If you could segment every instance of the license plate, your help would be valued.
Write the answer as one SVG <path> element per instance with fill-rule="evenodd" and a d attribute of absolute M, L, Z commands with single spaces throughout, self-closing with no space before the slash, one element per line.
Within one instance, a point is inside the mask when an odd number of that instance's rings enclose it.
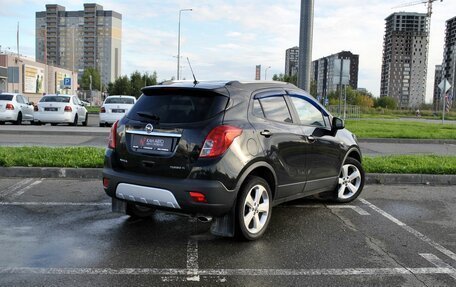
<path fill-rule="evenodd" d="M 58 111 L 58 108 L 54 107 L 47 107 L 49 108 L 44 108 L 44 111 Z"/>
<path fill-rule="evenodd" d="M 125 110 L 123 109 L 112 109 L 112 113 L 125 113 Z"/>
<path fill-rule="evenodd" d="M 137 135 L 133 135 L 132 142 L 132 148 L 134 149 L 148 151 L 159 151 L 170 152 L 172 148 L 172 144 L 173 140 L 172 138 L 163 137 L 149 136 Z"/>

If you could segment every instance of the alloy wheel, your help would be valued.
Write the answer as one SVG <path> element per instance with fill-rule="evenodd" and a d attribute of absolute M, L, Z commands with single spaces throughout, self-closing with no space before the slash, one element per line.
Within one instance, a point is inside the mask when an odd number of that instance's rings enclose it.
<path fill-rule="evenodd" d="M 243 208 L 243 220 L 245 228 L 251 233 L 254 234 L 261 232 L 267 222 L 269 215 L 269 208 L 270 202 L 268 193 L 265 187 L 261 185 L 254 185 L 249 191 L 244 201 Z"/>
<path fill-rule="evenodd" d="M 362 176 L 360 171 L 355 165 L 351 164 L 344 164 L 341 171 L 338 182 L 338 193 L 337 198 L 343 200 L 348 199 L 356 195 L 359 190 L 361 186 L 362 180 Z"/>

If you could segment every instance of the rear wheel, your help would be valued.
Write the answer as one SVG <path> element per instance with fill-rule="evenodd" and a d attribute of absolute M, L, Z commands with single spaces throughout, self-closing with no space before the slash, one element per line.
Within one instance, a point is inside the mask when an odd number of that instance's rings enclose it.
<path fill-rule="evenodd" d="M 134 204 L 132 203 L 127 203 L 126 214 L 134 218 L 143 218 L 150 217 L 155 211 L 155 209 L 153 208 L 143 206 Z"/>
<path fill-rule="evenodd" d="M 337 188 L 336 187 L 335 201 L 343 203 L 350 202 L 357 198 L 361 192 L 363 188 L 365 180 L 365 173 L 363 168 L 360 162 L 355 159 L 351 158 L 347 158 L 343 165 L 339 176 Z"/>
<path fill-rule="evenodd" d="M 88 114 L 86 113 L 85 119 L 83 123 L 82 124 L 83 126 L 87 126 L 88 122 Z"/>
<path fill-rule="evenodd" d="M 22 123 L 22 114 L 23 113 L 19 112 L 17 118 L 17 120 L 15 122 L 16 125 L 21 125 Z"/>
<path fill-rule="evenodd" d="M 261 237 L 266 230 L 270 220 L 272 209 L 272 194 L 268 183 L 262 178 L 254 176 L 249 176 L 247 180 L 240 192 L 237 205 L 237 223 L 238 235 L 247 240 L 255 240 Z"/>
<path fill-rule="evenodd" d="M 73 123 L 70 125 L 74 126 L 77 126 L 78 122 L 78 116 L 76 113 Z"/>
<path fill-rule="evenodd" d="M 0 122 L 0 125 L 4 125 L 6 123 L 4 122 Z"/>
<path fill-rule="evenodd" d="M 57 123 L 51 123 L 51 126 L 57 126 Z"/>

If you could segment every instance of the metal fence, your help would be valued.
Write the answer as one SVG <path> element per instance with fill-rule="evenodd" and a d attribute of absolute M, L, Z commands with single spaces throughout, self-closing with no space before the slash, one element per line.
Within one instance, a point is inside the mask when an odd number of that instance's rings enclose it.
<path fill-rule="evenodd" d="M 345 105 L 347 106 L 342 105 L 339 111 L 339 106 L 337 105 L 331 105 L 326 107 L 329 112 L 333 115 L 339 117 L 343 119 L 360 119 L 361 115 L 361 110 L 359 106 L 353 105 Z"/>

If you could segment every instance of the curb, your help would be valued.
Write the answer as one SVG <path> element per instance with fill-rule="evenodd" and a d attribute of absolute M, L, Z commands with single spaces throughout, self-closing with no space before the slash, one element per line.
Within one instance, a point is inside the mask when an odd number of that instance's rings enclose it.
<path fill-rule="evenodd" d="M 102 179 L 102 168 L 60 168 L 48 167 L 44 168 L 36 167 L 0 167 L 0 178 L 4 177 L 33 178 L 49 178 L 72 179 Z M 421 174 L 390 174 L 368 173 L 366 176 L 366 184 L 371 184 L 392 185 L 396 184 L 419 185 L 456 185 L 456 175 L 443 175 Z"/>

